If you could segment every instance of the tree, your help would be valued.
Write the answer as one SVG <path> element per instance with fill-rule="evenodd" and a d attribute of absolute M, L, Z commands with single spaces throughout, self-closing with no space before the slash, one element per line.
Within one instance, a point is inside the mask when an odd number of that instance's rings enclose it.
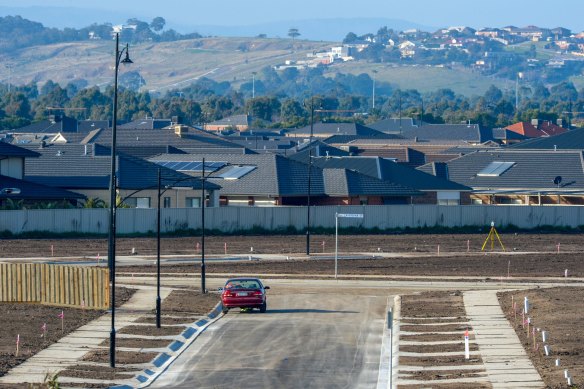
<path fill-rule="evenodd" d="M 290 28 L 288 32 L 288 36 L 291 37 L 293 41 L 299 36 L 302 35 L 298 32 L 300 31 L 296 28 Z"/>
<path fill-rule="evenodd" d="M 166 23 L 165 19 L 162 17 L 155 17 L 150 24 L 150 27 L 153 31 L 158 32 L 162 31 Z"/>

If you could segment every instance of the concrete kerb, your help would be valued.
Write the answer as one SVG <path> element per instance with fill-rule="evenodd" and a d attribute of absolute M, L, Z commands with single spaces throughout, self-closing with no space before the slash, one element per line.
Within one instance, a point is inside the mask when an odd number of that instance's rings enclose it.
<path fill-rule="evenodd" d="M 179 336 L 182 340 L 175 339 L 167 348 L 168 352 L 162 352 L 153 359 L 151 363 L 153 366 L 144 370 L 141 374 L 138 375 L 133 379 L 138 382 L 134 385 L 124 385 L 111 387 L 111 389 L 124 389 L 145 388 L 151 385 L 196 339 L 207 327 L 223 316 L 221 309 L 221 303 L 218 303 L 206 318 L 198 320 L 185 329 Z"/>
<path fill-rule="evenodd" d="M 393 373 L 397 370 L 398 358 L 397 354 L 399 334 L 399 320 L 401 313 L 401 296 L 394 296 L 393 303 L 388 296 L 387 309 L 388 313 L 391 306 L 392 308 L 392 320 L 391 327 L 388 322 L 389 315 L 386 316 L 384 323 L 384 329 L 382 337 L 382 342 L 377 389 L 392 389 L 396 386 L 397 376 Z"/>

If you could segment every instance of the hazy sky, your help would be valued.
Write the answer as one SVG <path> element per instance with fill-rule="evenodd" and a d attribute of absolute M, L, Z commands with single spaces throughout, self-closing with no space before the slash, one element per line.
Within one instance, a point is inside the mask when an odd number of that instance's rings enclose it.
<path fill-rule="evenodd" d="M 269 22 L 305 19 L 370 17 L 402 19 L 428 26 L 445 26 L 466 25 L 477 28 L 511 25 L 522 26 L 530 24 L 546 27 L 564 26 L 575 31 L 584 31 L 583 13 L 584 9 L 584 0 L 557 0 L 553 1 L 517 0 L 406 0 L 399 1 L 391 0 L 295 0 L 291 1 L 265 0 L 134 0 L 101 0 L 97 1 L 77 0 L 0 0 L 0 6 L 12 7 L 41 6 L 51 6 L 83 8 L 125 12 L 129 16 L 163 16 L 168 22 L 186 25 L 247 25 Z"/>

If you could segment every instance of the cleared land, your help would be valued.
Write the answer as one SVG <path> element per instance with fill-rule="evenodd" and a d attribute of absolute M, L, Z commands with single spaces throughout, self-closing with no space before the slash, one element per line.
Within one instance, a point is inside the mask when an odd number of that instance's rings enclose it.
<path fill-rule="evenodd" d="M 338 266 L 341 275 L 380 277 L 397 276 L 421 277 L 426 276 L 450 276 L 456 279 L 470 276 L 495 281 L 508 275 L 519 282 L 521 277 L 563 277 L 565 269 L 569 269 L 568 281 L 584 277 L 584 263 L 581 259 L 584 234 L 502 234 L 502 240 L 510 253 L 502 253 L 498 246 L 496 252 L 486 254 L 480 251 L 487 233 L 471 234 L 383 235 L 339 236 L 339 247 L 342 252 L 393 253 L 401 255 L 392 258 L 342 259 Z M 551 366 L 559 356 L 562 366 L 569 368 L 576 384 L 581 384 L 584 364 L 582 345 L 584 330 L 580 324 L 584 319 L 580 301 L 584 301 L 584 288 L 567 288 L 540 289 L 514 294 L 516 301 L 527 294 L 532 302 L 534 323 L 550 333 L 553 357 L 543 357 L 541 345 L 536 352 L 510 310 L 510 294 L 502 295 L 501 302 L 533 362 L 549 387 L 565 387 L 562 368 Z M 93 260 L 99 252 L 103 258 L 107 250 L 107 239 L 69 240 L 0 240 L 0 257 L 50 258 L 52 244 L 55 256 Z M 284 274 L 303 276 L 330 277 L 333 267 L 333 260 L 300 259 L 285 261 L 253 261 L 220 263 L 208 262 L 208 274 Z M 246 236 L 242 237 L 207 237 L 206 248 L 209 255 L 223 255 L 227 243 L 228 255 L 248 254 L 252 246 L 255 253 L 292 254 L 302 258 L 306 236 Z M 174 318 L 168 324 L 179 324 L 183 316 L 186 322 L 217 301 L 217 295 L 211 295 L 203 302 L 191 291 L 184 291 L 170 296 L 177 302 L 170 304 Z M 38 337 L 44 317 L 53 317 L 58 310 L 34 317 L 37 307 L 20 305 L 22 316 L 0 315 L 0 327 L 7 328 L 9 320 L 15 328 L 30 326 L 32 337 Z M 199 237 L 182 238 L 162 238 L 162 251 L 164 255 L 190 255 L 198 259 L 196 247 Z M 155 238 L 118 239 L 118 249 L 121 254 L 129 254 L 134 247 L 140 255 L 155 255 L 156 244 Z M 461 317 L 459 295 L 455 290 L 452 295 L 438 296 L 428 295 L 429 301 L 437 297 L 451 301 L 445 305 L 422 303 L 430 310 L 426 314 L 434 316 L 432 309 L 453 310 L 449 315 Z M 334 235 L 313 235 L 311 248 L 314 254 L 330 256 L 334 245 Z M 3 341 L 11 361 L 4 364 L 5 369 L 21 361 L 15 359 L 15 333 L 5 331 L 6 337 Z M 163 266 L 163 273 L 194 273 L 193 264 Z M 137 335 L 160 334 L 175 327 L 167 327 L 160 330 L 140 327 L 126 329 Z M 66 374 L 91 377 L 110 373 L 106 367 L 90 373 L 82 369 L 74 369 Z M 406 297 L 403 302 L 403 314 L 412 316 L 408 312 L 419 309 L 420 303 Z M 137 266 L 129 268 L 119 268 L 119 272 L 130 271 L 135 274 L 155 272 L 153 266 Z M 143 323 L 153 323 L 151 317 L 143 317 Z M 104 356 L 96 355 L 90 357 L 101 361 Z M 125 355 L 130 360 L 143 356 Z M 191 302 L 198 305 L 193 307 L 182 305 Z M 146 345 L 138 341 L 137 348 Z M 66 317 L 73 317 L 66 312 Z"/>

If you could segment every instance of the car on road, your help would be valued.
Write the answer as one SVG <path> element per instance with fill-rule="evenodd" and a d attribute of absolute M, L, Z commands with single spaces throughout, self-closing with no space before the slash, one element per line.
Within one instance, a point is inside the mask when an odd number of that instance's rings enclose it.
<path fill-rule="evenodd" d="M 222 313 L 227 313 L 232 308 L 244 308 L 251 309 L 255 308 L 259 309 L 262 313 L 266 312 L 267 306 L 266 290 L 269 289 L 269 286 L 264 286 L 260 279 L 256 278 L 232 278 L 227 280 L 223 288 L 219 288 L 221 292 Z"/>

